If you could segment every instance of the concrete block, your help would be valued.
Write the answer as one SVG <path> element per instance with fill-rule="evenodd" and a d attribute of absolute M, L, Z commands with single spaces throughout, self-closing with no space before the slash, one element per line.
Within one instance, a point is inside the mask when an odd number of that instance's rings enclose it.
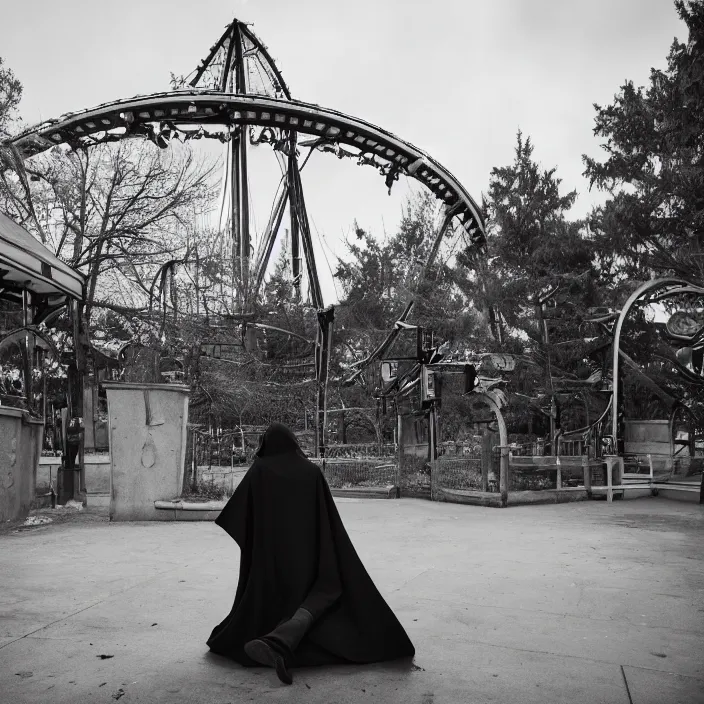
<path fill-rule="evenodd" d="M 545 503 L 565 503 L 577 501 L 582 501 L 588 499 L 588 493 L 586 489 L 582 488 L 576 488 L 572 489 L 556 489 L 513 491 L 508 491 L 508 505 L 534 504 Z"/>
<path fill-rule="evenodd" d="M 37 472 L 42 438 L 43 422 L 29 418 L 26 412 L 20 409 L 0 406 L 0 522 L 25 518 L 28 514 L 35 495 Z"/>
<path fill-rule="evenodd" d="M 172 498 L 180 494 L 183 481 L 188 411 L 188 387 L 179 384 L 113 383 L 103 384 L 107 391 L 111 449 L 110 496 L 110 521 L 164 520 L 153 504 L 157 500 Z"/>

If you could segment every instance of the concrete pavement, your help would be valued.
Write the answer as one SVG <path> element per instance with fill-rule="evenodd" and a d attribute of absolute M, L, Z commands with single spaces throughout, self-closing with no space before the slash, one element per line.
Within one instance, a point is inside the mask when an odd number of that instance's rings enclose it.
<path fill-rule="evenodd" d="M 377 701 L 408 704 L 505 703 L 696 704 L 704 699 L 704 507 L 661 499 L 513 507 L 505 510 L 410 500 L 337 499 L 340 512 L 363 562 L 416 645 L 415 663 L 297 670 L 293 687 L 281 686 L 271 670 L 244 668 L 208 652 L 205 643 L 211 629 L 229 612 L 237 583 L 238 549 L 227 535 L 211 523 L 148 523 L 66 522 L 0 535 L 0 700 L 1 704 L 92 702 L 206 703 L 219 704 L 258 701 L 333 703 Z"/>

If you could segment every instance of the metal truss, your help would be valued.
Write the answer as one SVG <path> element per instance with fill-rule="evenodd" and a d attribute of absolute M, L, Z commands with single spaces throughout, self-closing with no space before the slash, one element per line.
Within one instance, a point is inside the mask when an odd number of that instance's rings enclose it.
<path fill-rule="evenodd" d="M 620 347 L 623 325 L 632 308 L 636 305 L 644 306 L 680 295 L 704 295 L 704 288 L 692 284 L 686 280 L 675 278 L 652 279 L 644 283 L 635 290 L 628 299 L 621 310 L 615 325 L 612 355 L 612 408 L 611 429 L 613 440 L 618 453 L 622 439 L 620 428 L 622 419 L 621 398 L 622 393 L 620 389 L 619 378 L 619 363 L 621 357 L 626 357 Z"/>
<path fill-rule="evenodd" d="M 453 212 L 453 216 L 468 234 L 472 243 L 481 248 L 485 245 L 484 225 L 479 206 L 450 172 L 424 152 L 379 127 L 336 111 L 307 103 L 254 96 L 192 90 L 160 93 L 117 101 L 42 123 L 23 132 L 8 141 L 16 146 L 23 158 L 31 157 L 56 145 L 66 143 L 76 147 L 146 135 L 164 147 L 173 139 L 212 137 L 229 141 L 231 127 L 245 124 L 318 136 L 317 146 L 335 148 L 343 145 L 358 149 L 358 162 L 378 167 L 385 174 L 404 174 L 424 184 Z M 264 138 L 276 148 L 286 147 L 274 137 Z M 187 128 L 198 124 L 199 130 L 189 132 Z M 205 127 L 222 129 L 207 132 Z"/>
<path fill-rule="evenodd" d="M 191 75 L 172 79 L 174 90 L 115 101 L 41 123 L 2 143 L 22 161 L 63 143 L 77 149 L 130 138 L 145 138 L 165 149 L 175 140 L 183 142 L 205 138 L 216 139 L 227 145 L 225 178 L 235 270 L 239 274 L 241 295 L 238 301 L 241 315 L 253 310 L 285 212 L 289 208 L 291 231 L 291 264 L 296 297 L 300 299 L 301 259 L 305 260 L 311 303 L 319 312 L 318 338 L 321 349 L 315 372 L 319 383 L 327 378 L 333 313 L 324 308 L 300 173 L 299 157 L 301 148 L 309 148 L 306 161 L 314 151 L 327 152 L 379 170 L 389 191 L 402 174 L 424 184 L 444 206 L 444 220 L 421 274 L 421 282 L 437 256 L 443 237 L 458 227 L 464 235 L 468 253 L 482 254 L 486 244 L 484 224 L 480 208 L 449 170 L 420 149 L 376 125 L 338 111 L 293 99 L 288 87 L 266 47 L 246 24 L 234 19 Z M 263 243 L 250 270 L 251 247 L 249 203 L 248 146 L 265 143 L 271 145 L 283 167 L 282 185 L 264 234 Z M 399 330 L 398 323 L 385 342 L 366 359 L 358 363 L 352 381 L 390 346 Z M 399 322 L 404 323 L 414 304 L 413 296 L 408 302 Z M 432 103 L 433 94 L 419 96 L 419 101 Z M 319 399 L 324 417 L 324 392 Z M 324 446 L 324 422 L 319 439 Z M 312 138 L 300 143 L 300 134 Z"/>

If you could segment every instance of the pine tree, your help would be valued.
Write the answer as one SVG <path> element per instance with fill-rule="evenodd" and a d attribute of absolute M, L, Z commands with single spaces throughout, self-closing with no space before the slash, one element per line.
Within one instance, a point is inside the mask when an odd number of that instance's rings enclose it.
<path fill-rule="evenodd" d="M 690 40 L 685 44 L 674 39 L 664 70 L 652 69 L 648 86 L 636 88 L 631 80 L 624 83 L 611 105 L 604 107 L 595 104 L 596 113 L 594 133 L 605 140 L 603 147 L 608 156 L 603 163 L 584 155 L 585 173 L 592 185 L 609 192 L 610 197 L 606 204 L 592 212 L 590 225 L 601 244 L 599 248 L 611 253 L 603 260 L 605 272 L 617 277 L 639 280 L 672 274 L 700 283 L 704 278 L 704 2 L 676 0 L 675 8 L 688 27 Z"/>
<path fill-rule="evenodd" d="M 513 164 L 492 169 L 487 201 L 489 265 L 480 271 L 481 290 L 484 294 L 483 307 L 490 312 L 489 321 L 500 349 L 516 353 L 524 350 L 532 366 L 521 368 L 514 378 L 513 389 L 524 396 L 514 398 L 512 407 L 517 417 L 530 415 L 519 399 L 528 396 L 545 412 L 557 413 L 555 406 L 561 407 L 565 427 L 578 427 L 585 419 L 582 414 L 583 402 L 574 403 L 575 390 L 570 386 L 590 376 L 583 323 L 589 308 L 598 303 L 593 243 L 586 237 L 582 222 L 569 220 L 567 216 L 576 198 L 576 191 L 563 193 L 555 168 L 543 170 L 534 158 L 532 141 L 518 132 Z"/>

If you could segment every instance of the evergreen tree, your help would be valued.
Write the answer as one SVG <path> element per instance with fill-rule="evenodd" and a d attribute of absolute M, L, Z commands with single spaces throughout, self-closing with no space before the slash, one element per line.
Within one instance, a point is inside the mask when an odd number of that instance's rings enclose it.
<path fill-rule="evenodd" d="M 489 320 L 499 348 L 516 353 L 524 350 L 530 366 L 523 366 L 514 378 L 514 389 L 522 395 L 514 398 L 513 409 L 517 416 L 529 417 L 530 413 L 519 399 L 529 397 L 546 412 L 556 414 L 561 409 L 563 426 L 575 428 L 586 420 L 582 411 L 585 402 L 574 403 L 575 396 L 581 395 L 576 389 L 590 374 L 583 322 L 588 309 L 599 302 L 594 265 L 594 243 L 587 238 L 581 222 L 568 220 L 567 215 L 576 198 L 576 192 L 563 193 L 555 169 L 543 170 L 534 159 L 532 141 L 518 132 L 513 164 L 492 170 L 487 200 L 489 264 L 480 270 L 483 307 L 490 312 Z"/>
<path fill-rule="evenodd" d="M 689 29 L 689 39 L 686 44 L 674 40 L 664 70 L 652 68 L 648 87 L 636 87 L 628 80 L 616 95 L 612 104 L 604 107 L 595 104 L 596 113 L 594 133 L 605 140 L 603 145 L 608 157 L 603 162 L 584 156 L 585 174 L 593 185 L 608 192 L 610 197 L 606 204 L 593 212 L 589 223 L 606 254 L 602 261 L 604 273 L 620 278 L 639 280 L 673 274 L 698 282 L 704 281 L 704 2 L 700 0 L 677 0 L 674 7 Z"/>
<path fill-rule="evenodd" d="M 611 277 L 614 293 L 625 288 L 616 298 L 621 305 L 625 297 L 640 281 L 674 275 L 700 285 L 704 282 L 704 0 L 675 0 L 675 9 L 688 28 L 687 44 L 674 39 L 664 69 L 651 69 L 648 86 L 636 88 L 632 80 L 625 83 L 609 106 L 596 105 L 595 134 L 605 140 L 603 147 L 607 155 L 603 162 L 583 156 L 590 182 L 609 194 L 608 202 L 591 213 L 590 224 L 600 257 L 600 267 L 603 277 Z M 639 418 L 668 417 L 674 399 L 686 402 L 691 409 L 701 408 L 701 384 L 678 365 L 673 344 L 639 311 L 630 316 L 627 334 L 622 337 L 622 348 L 646 374 L 647 378 L 629 368 L 625 370 L 624 403 L 627 416 Z M 681 302 L 690 307 L 693 300 L 670 301 L 671 309 Z"/>

